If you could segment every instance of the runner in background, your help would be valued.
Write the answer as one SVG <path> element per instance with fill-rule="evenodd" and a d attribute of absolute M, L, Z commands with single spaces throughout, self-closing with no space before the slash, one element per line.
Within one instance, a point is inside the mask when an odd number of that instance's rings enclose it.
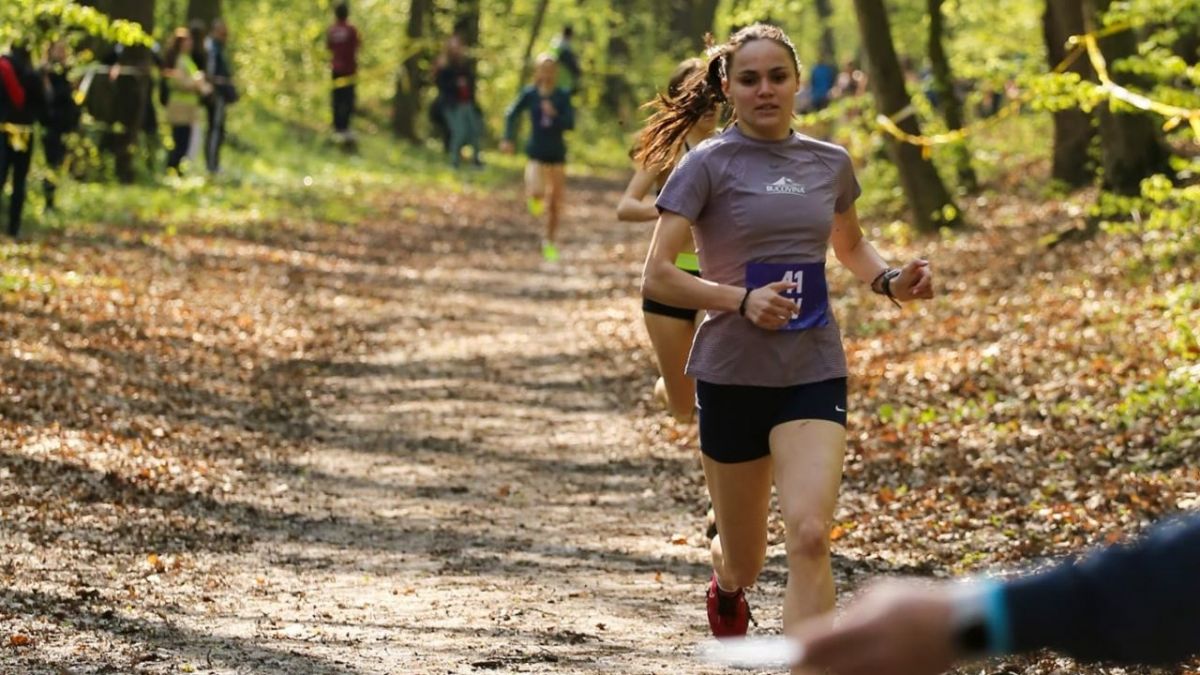
<path fill-rule="evenodd" d="M 564 199 L 566 152 L 564 133 L 574 127 L 574 109 L 567 91 L 557 86 L 557 63 L 551 54 L 545 53 L 537 56 L 533 83 L 525 87 L 507 110 L 505 117 L 505 131 L 501 149 L 508 154 L 513 152 L 518 119 L 522 111 L 528 111 L 532 129 L 524 150 L 528 158 L 525 173 L 525 185 L 530 213 L 536 218 L 545 212 L 545 222 L 542 250 L 543 258 L 550 263 L 559 260 L 558 229 Z"/>
<path fill-rule="evenodd" d="M 655 384 L 655 393 L 676 421 L 689 422 L 693 419 L 695 407 L 695 383 L 684 371 L 699 313 L 697 309 L 669 306 L 644 297 L 642 309 L 647 331 L 655 352 L 660 374 Z M 658 211 L 652 202 L 644 201 L 652 189 L 656 195 L 680 157 L 712 135 L 718 120 L 718 103 L 712 99 L 708 110 L 689 129 L 676 147 L 663 147 L 652 157 L 645 150 L 647 143 L 640 139 L 633 153 L 636 170 L 617 206 L 617 218 L 629 222 L 650 222 L 658 219 Z M 703 76 L 704 62 L 693 57 L 679 64 L 672 75 L 666 92 L 646 106 L 656 109 L 641 134 L 652 134 L 656 118 L 669 108 L 669 102 L 679 96 L 686 81 L 690 78 Z M 700 270 L 693 242 L 689 241 L 687 249 L 676 258 L 678 268 L 699 276 Z"/>

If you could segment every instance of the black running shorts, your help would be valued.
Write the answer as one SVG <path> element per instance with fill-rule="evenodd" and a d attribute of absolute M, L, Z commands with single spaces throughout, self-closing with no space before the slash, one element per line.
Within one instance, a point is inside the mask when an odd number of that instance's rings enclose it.
<path fill-rule="evenodd" d="M 805 419 L 827 420 L 845 427 L 847 422 L 847 378 L 836 378 L 823 381 L 786 387 L 769 387 L 715 384 L 697 380 L 696 391 L 701 451 L 712 460 L 723 463 L 737 463 L 757 460 L 770 454 L 769 435 L 774 427 L 788 422 Z"/>
<path fill-rule="evenodd" d="M 649 298 L 643 297 L 642 308 L 644 313 L 651 313 L 687 321 L 694 322 L 698 314 L 701 310 L 673 306 L 658 302 Z M 701 273 L 691 270 L 685 270 L 690 274 L 699 277 Z"/>

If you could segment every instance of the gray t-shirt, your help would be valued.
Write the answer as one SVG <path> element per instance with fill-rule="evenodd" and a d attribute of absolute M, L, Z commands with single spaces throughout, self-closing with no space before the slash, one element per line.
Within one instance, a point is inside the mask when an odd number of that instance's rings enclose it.
<path fill-rule="evenodd" d="M 818 291 L 809 291 L 811 282 L 823 295 L 823 274 L 813 269 L 825 263 L 834 213 L 848 210 L 861 192 L 848 154 L 842 147 L 795 133 L 785 140 L 767 141 L 748 138 L 735 125 L 689 152 L 670 175 L 655 204 L 659 209 L 676 213 L 690 220 L 705 279 L 723 284 L 746 287 L 749 274 L 761 276 L 761 267 L 805 267 L 805 306 Z M 840 333 L 831 311 L 826 308 L 813 327 L 800 330 L 763 330 L 735 312 L 708 311 L 695 337 L 686 371 L 691 376 L 710 383 L 783 387 L 847 376 L 847 366 Z"/>

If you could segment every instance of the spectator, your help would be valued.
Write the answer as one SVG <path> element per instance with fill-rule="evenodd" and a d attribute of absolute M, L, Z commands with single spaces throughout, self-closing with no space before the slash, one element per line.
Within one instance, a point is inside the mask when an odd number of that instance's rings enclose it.
<path fill-rule="evenodd" d="M 355 106 L 356 92 L 357 54 L 361 44 L 361 37 L 356 27 L 349 22 L 349 6 L 343 1 L 335 7 L 335 22 L 327 31 L 326 44 L 332 55 L 331 65 L 333 82 L 332 91 L 333 122 L 335 138 L 341 142 L 350 144 L 353 140 L 350 125 Z"/>
<path fill-rule="evenodd" d="M 1089 557 L 1080 564 L 1062 564 L 1044 572 L 1007 581 L 934 586 L 895 582 L 870 591 L 853 603 L 835 628 L 825 618 L 817 619 L 796 634 L 804 646 L 803 664 L 841 675 L 930 675 L 948 670 L 955 660 L 986 654 L 1000 655 L 1049 648 L 1084 661 L 1111 661 L 1123 664 L 1162 665 L 1179 662 L 1200 651 L 1200 516 L 1162 528 L 1135 545 L 1112 548 Z"/>
<path fill-rule="evenodd" d="M 477 107 L 475 93 L 476 82 L 474 65 L 466 55 L 462 39 L 456 34 L 447 41 L 443 64 L 436 76 L 439 105 L 450 132 L 449 150 L 451 164 L 456 168 L 460 165 L 462 148 L 471 145 L 474 166 L 483 166 L 480 157 L 480 145 L 482 133 L 482 123 Z"/>
<path fill-rule="evenodd" d="M 205 102 L 208 124 L 205 145 L 206 166 L 209 172 L 216 175 L 220 170 L 220 151 L 225 139 L 226 108 L 238 100 L 238 94 L 233 82 L 227 52 L 228 27 L 222 19 L 215 19 L 204 50 L 207 58 L 205 68 L 206 79 L 213 85 L 213 93 Z"/>
<path fill-rule="evenodd" d="M 177 28 L 173 35 L 164 58 L 163 76 L 167 84 L 166 116 L 171 127 L 174 146 L 168 156 L 167 171 L 181 173 L 181 162 L 188 154 L 192 138 L 192 126 L 198 121 L 202 98 L 211 92 L 211 87 L 205 78 L 204 74 L 192 59 L 192 37 L 187 28 Z"/>
<path fill-rule="evenodd" d="M 551 53 L 554 57 L 559 67 L 559 87 L 565 90 L 572 95 L 578 91 L 582 72 L 580 64 L 572 45 L 573 35 L 573 26 L 567 25 L 562 28 L 562 33 L 551 42 Z"/>
<path fill-rule="evenodd" d="M 828 106 L 837 77 L 837 72 L 828 55 L 823 54 L 813 67 L 810 76 L 810 106 L 812 111 L 819 111 Z"/>
<path fill-rule="evenodd" d="M 8 211 L 8 234 L 15 239 L 19 236 L 23 208 L 27 193 L 27 182 L 34 142 L 33 125 L 44 113 L 43 81 L 31 63 L 28 50 L 23 45 L 13 45 L 8 53 L 0 56 L 0 197 L 11 169 L 13 177 L 12 194 Z"/>
<path fill-rule="evenodd" d="M 47 62 L 43 70 L 43 78 L 46 95 L 46 110 L 43 137 L 43 149 L 48 171 L 43 183 L 46 211 L 55 210 L 55 196 L 67 152 L 64 136 L 78 129 L 80 118 L 80 108 L 74 98 L 73 86 L 67 76 L 67 63 L 68 49 L 65 41 L 59 40 L 52 44 L 48 51 Z"/>

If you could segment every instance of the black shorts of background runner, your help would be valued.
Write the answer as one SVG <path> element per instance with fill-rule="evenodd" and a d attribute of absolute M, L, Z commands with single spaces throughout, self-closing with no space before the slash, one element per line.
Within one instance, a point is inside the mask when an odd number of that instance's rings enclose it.
<path fill-rule="evenodd" d="M 700 310 L 669 305 L 655 301 L 651 299 L 643 297 L 642 308 L 643 312 L 674 318 L 686 321 L 694 322 L 699 314 Z M 694 270 L 684 270 L 695 276 L 699 277 L 700 273 Z"/>
<path fill-rule="evenodd" d="M 819 382 L 783 387 L 771 387 L 715 384 L 697 380 L 696 389 L 701 452 L 714 461 L 724 463 L 749 462 L 770 455 L 769 434 L 776 426 L 793 421 L 807 419 L 827 420 L 845 427 L 847 422 L 847 378 L 836 378 Z"/>

